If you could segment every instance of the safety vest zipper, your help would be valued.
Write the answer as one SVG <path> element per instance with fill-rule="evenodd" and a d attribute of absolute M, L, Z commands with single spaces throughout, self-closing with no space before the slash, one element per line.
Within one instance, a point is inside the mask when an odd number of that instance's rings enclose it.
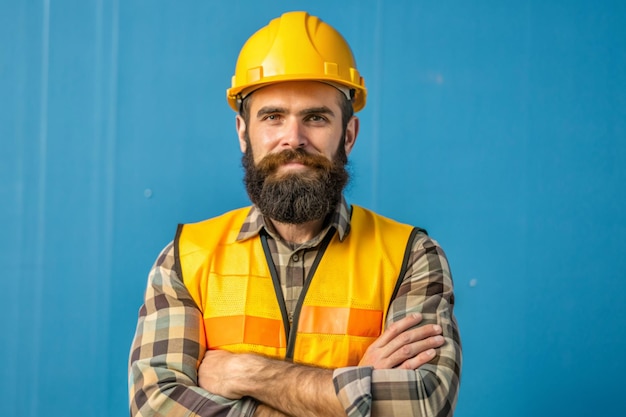
<path fill-rule="evenodd" d="M 261 242 L 269 269 L 278 303 L 280 308 L 282 318 L 287 342 L 285 359 L 289 360 L 293 360 L 300 314 L 306 295 L 318 266 L 335 232 L 334 228 L 330 230 L 322 241 L 315 259 L 307 276 L 302 290 L 295 307 L 291 324 L 287 312 L 285 299 L 276 267 L 273 261 L 267 240 L 267 235 L 265 231 L 261 235 Z"/>

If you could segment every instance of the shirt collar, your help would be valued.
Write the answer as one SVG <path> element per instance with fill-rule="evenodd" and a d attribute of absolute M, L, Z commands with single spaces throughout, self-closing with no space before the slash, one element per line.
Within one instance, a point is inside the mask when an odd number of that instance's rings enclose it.
<path fill-rule="evenodd" d="M 264 228 L 268 233 L 272 233 L 273 229 L 269 223 L 267 223 L 265 218 L 257 207 L 253 205 L 242 225 L 236 240 L 241 241 L 257 236 Z M 350 224 L 351 208 L 347 203 L 343 195 L 341 200 L 330 217 L 330 221 L 323 230 L 323 234 L 328 230 L 330 225 L 337 230 L 339 240 L 343 241 L 350 231 Z"/>

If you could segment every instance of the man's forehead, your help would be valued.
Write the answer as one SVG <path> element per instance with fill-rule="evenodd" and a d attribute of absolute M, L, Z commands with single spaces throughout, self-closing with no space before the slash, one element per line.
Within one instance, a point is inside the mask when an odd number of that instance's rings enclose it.
<path fill-rule="evenodd" d="M 341 92 L 333 86 L 317 81 L 293 81 L 277 83 L 265 86 L 255 91 L 248 97 L 250 108 L 253 114 L 259 108 L 268 106 L 288 109 L 295 106 L 300 108 L 315 107 L 340 107 Z"/>

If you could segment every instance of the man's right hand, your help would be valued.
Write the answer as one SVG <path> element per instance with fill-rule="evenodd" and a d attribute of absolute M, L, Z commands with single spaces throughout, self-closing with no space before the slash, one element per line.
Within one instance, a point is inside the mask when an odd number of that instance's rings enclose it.
<path fill-rule="evenodd" d="M 394 323 L 388 328 L 369 346 L 358 366 L 371 366 L 375 369 L 389 369 L 396 368 L 401 369 L 414 370 L 433 359 L 436 353 L 435 349 L 443 345 L 446 340 L 441 336 L 442 330 L 440 325 L 427 325 L 415 327 L 421 322 L 423 317 L 420 313 L 414 313 Z"/>

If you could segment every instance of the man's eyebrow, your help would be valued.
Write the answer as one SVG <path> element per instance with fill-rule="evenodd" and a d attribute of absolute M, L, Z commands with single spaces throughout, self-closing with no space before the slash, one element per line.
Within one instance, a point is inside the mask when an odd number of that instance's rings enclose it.
<path fill-rule="evenodd" d="M 305 116 L 303 115 L 318 114 L 324 114 L 333 117 L 335 116 L 335 114 L 329 107 L 325 106 L 319 106 L 321 107 L 317 107 L 307 108 L 299 112 L 299 115 Z"/>
<path fill-rule="evenodd" d="M 269 114 L 281 113 L 285 113 L 286 111 L 285 109 L 281 107 L 269 106 L 265 106 L 258 110 L 257 115 L 256 113 L 257 118 L 262 117 Z"/>
<path fill-rule="evenodd" d="M 320 106 L 314 107 L 306 108 L 298 112 L 298 116 L 305 116 L 313 114 L 321 114 L 328 115 L 334 118 L 335 114 L 328 106 Z M 261 118 L 264 116 L 271 114 L 284 114 L 288 113 L 287 109 L 282 107 L 274 106 L 265 106 L 258 110 L 256 117 Z"/>

